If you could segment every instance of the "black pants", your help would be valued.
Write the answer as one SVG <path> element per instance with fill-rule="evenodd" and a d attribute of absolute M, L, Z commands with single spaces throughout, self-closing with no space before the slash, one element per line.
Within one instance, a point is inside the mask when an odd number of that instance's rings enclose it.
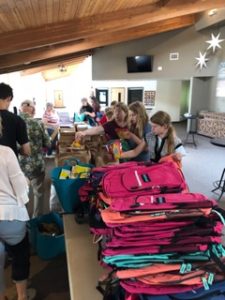
<path fill-rule="evenodd" d="M 6 244 L 6 249 L 12 259 L 12 279 L 15 281 L 21 281 L 27 279 L 28 279 L 29 275 L 30 267 L 30 248 L 28 236 L 27 232 L 23 240 L 19 243 L 15 245 L 10 245 Z"/>

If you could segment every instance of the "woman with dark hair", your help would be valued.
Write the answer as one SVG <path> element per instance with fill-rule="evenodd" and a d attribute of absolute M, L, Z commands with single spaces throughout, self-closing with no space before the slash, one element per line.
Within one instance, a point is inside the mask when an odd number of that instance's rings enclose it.
<path fill-rule="evenodd" d="M 102 114 L 100 104 L 98 100 L 95 96 L 91 96 L 90 98 L 91 100 L 91 104 L 95 114 L 94 120 L 98 123 L 99 123 L 103 115 L 103 112 Z"/>
<path fill-rule="evenodd" d="M 91 100 L 91 104 L 93 109 L 96 115 L 97 112 L 100 112 L 100 104 L 96 97 L 95 96 L 91 96 L 90 98 Z"/>

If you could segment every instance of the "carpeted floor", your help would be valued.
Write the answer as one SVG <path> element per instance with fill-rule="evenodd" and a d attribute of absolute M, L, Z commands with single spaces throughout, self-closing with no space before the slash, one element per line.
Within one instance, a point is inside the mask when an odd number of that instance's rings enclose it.
<path fill-rule="evenodd" d="M 211 191 L 214 187 L 214 183 L 219 179 L 225 166 L 225 147 L 216 146 L 210 143 L 211 138 L 199 135 L 195 136 L 197 147 L 192 144 L 186 144 L 185 147 L 187 154 L 183 159 L 183 171 L 191 192 L 199 192 L 204 194 L 211 198 L 218 199 L 219 191 L 212 193 Z M 186 136 L 186 122 L 175 123 L 176 130 L 179 137 L 184 140 Z M 225 193 L 220 201 L 221 205 L 225 205 Z M 192 141 L 190 136 L 188 141 Z"/>
<path fill-rule="evenodd" d="M 225 148 L 220 147 L 210 144 L 210 138 L 197 135 L 196 137 L 197 143 L 197 148 L 190 144 L 184 145 L 187 153 L 183 160 L 183 171 L 191 192 L 199 192 L 205 194 L 210 197 L 217 198 L 218 194 L 212 193 L 213 186 L 213 182 L 219 179 L 223 169 L 225 168 Z M 30 286 L 38 291 L 35 299 L 40 300 L 70 300 L 67 272 L 66 259 L 65 255 L 54 259 L 50 261 L 43 261 L 35 255 L 32 255 L 31 260 L 31 273 Z M 50 180 L 50 171 L 54 166 L 54 159 L 47 159 L 46 191 L 45 208 L 46 214 L 48 211 L 48 207 Z M 15 289 L 10 279 L 10 266 L 6 267 L 7 285 L 7 294 L 10 300 L 15 299 Z M 183 141 L 186 135 L 186 123 L 184 122 L 174 124 L 178 134 Z M 219 204 L 225 208 L 225 195 L 224 194 Z M 32 204 L 31 202 L 29 210 Z"/>

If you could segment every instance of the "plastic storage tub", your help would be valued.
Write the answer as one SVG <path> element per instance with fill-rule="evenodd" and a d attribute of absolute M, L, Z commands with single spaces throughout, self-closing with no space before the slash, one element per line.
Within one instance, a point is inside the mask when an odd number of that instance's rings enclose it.
<path fill-rule="evenodd" d="M 64 233 L 58 235 L 52 234 L 48 234 L 44 233 L 39 230 L 39 227 L 41 223 L 48 223 L 48 224 L 52 223 L 56 224 L 58 228 L 60 228 L 63 233 L 63 222 L 62 219 L 59 214 L 53 212 L 36 218 L 31 219 L 28 223 L 30 241 L 34 250 L 35 250 L 38 256 L 43 259 L 46 260 L 52 259 L 59 255 L 63 254 L 65 251 L 65 246 Z"/>

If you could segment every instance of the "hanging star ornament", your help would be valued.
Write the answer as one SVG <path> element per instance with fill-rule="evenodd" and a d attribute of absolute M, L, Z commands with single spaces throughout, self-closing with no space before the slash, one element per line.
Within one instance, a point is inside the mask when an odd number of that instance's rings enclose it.
<path fill-rule="evenodd" d="M 206 51 L 203 55 L 199 50 L 199 57 L 195 57 L 195 58 L 197 61 L 196 65 L 198 68 L 198 65 L 201 70 L 204 66 L 205 68 L 207 67 L 206 62 L 210 60 L 205 56 L 207 55 Z"/>
<path fill-rule="evenodd" d="M 221 48 L 221 47 L 220 43 L 224 41 L 224 39 L 218 39 L 220 38 L 220 34 L 219 32 L 217 36 L 214 36 L 214 34 L 211 34 L 211 40 L 206 41 L 206 43 L 210 44 L 209 45 L 207 49 L 211 49 L 212 47 L 213 53 L 214 53 L 217 48 Z"/>

